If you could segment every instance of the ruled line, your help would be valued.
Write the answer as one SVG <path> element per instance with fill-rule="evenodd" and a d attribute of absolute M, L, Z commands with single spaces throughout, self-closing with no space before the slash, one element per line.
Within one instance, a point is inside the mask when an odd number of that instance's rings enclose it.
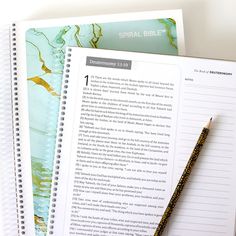
<path fill-rule="evenodd" d="M 202 177 L 210 178 L 225 179 L 230 179 L 230 177 L 226 176 L 228 177 L 224 176 L 214 176 L 208 175 L 198 174 L 194 174 L 194 176 L 199 177 L 197 176 Z M 183 172 L 179 172 L 178 175 L 181 175 L 182 173 Z M 183 166 L 182 168 L 184 168 Z M 203 170 L 205 170 L 204 168 Z"/>
<path fill-rule="evenodd" d="M 191 224 L 200 225 L 213 226 L 224 227 L 225 229 L 226 225 L 220 224 L 213 224 L 201 222 L 201 223 L 194 222 L 188 221 L 181 221 L 173 220 L 173 222 L 183 224 L 181 223 L 186 224 Z"/>
<path fill-rule="evenodd" d="M 193 190 L 204 191 L 214 192 L 225 193 L 229 193 L 229 191 L 227 190 L 219 190 L 211 189 L 197 188 L 193 187 L 195 188 L 191 187 L 185 187 L 185 189 Z"/>
<path fill-rule="evenodd" d="M 201 197 L 199 198 L 203 197 L 206 198 L 215 199 L 228 200 L 229 198 L 228 197 L 224 197 L 212 196 L 204 195 L 192 194 L 188 194 L 188 196 L 195 197 Z"/>
<path fill-rule="evenodd" d="M 193 208 L 183 207 L 185 208 L 180 207 L 176 207 L 176 209 L 178 209 L 183 210 L 181 209 L 185 210 L 196 211 L 207 212 L 211 213 L 209 212 L 220 213 L 226 214 L 229 212 L 225 211 L 213 210 L 201 209 L 197 208 Z"/>
<path fill-rule="evenodd" d="M 233 164 L 229 163 L 215 162 L 205 161 L 204 159 L 204 163 L 206 164 L 221 165 L 231 166 Z M 188 160 L 188 158 L 184 159 L 180 159 L 179 161 L 186 163 Z"/>
<path fill-rule="evenodd" d="M 184 107 L 187 107 L 199 109 L 210 110 L 209 107 L 198 106 L 192 105 L 188 105 L 184 104 Z M 234 109 L 228 109 L 222 108 L 218 108 L 215 110 L 213 109 L 215 108 L 210 109 L 215 111 L 213 112 L 225 111 L 234 112 L 236 112 Z"/>
<path fill-rule="evenodd" d="M 201 216 L 197 215 L 190 215 L 173 213 L 173 215 L 184 217 L 200 218 L 210 219 L 221 220 L 226 220 L 226 218 L 222 217 L 215 217 L 211 216 L 213 217 L 208 216 L 204 216 L 200 215 Z"/>
<path fill-rule="evenodd" d="M 199 126 L 188 125 L 186 124 L 182 124 L 181 127 L 186 127 L 191 129 L 192 128 L 200 130 L 203 128 Z M 219 128 L 214 128 L 214 131 L 224 131 L 231 132 L 229 131 L 233 132 L 235 130 L 231 129 Z"/>
<path fill-rule="evenodd" d="M 199 119 L 192 118 L 194 119 L 190 118 L 182 118 L 181 120 L 187 121 L 192 122 L 190 123 L 197 122 L 199 125 L 200 121 L 202 123 L 206 120 L 204 119 L 203 118 L 198 120 Z M 223 121 L 218 121 L 217 118 L 214 122 L 214 124 L 222 125 L 226 126 L 224 125 L 229 125 L 231 126 L 235 124 L 231 122 L 231 123 Z M 190 113 L 186 112 L 182 112 L 182 113 L 191 114 L 193 113 L 188 112 Z M 209 117 L 209 114 L 202 114 L 205 116 Z M 234 116 L 230 118 L 232 119 L 233 117 L 233 119 L 236 118 Z M 195 115 L 200 113 L 194 113 L 194 115 Z M 227 116 L 223 116 L 223 115 L 220 117 L 225 117 Z"/>
<path fill-rule="evenodd" d="M 228 156 L 214 155 L 201 155 L 201 157 L 208 158 L 213 158 L 228 159 L 232 159 L 232 156 Z M 185 152 L 179 152 L 178 154 L 186 156 L 190 154 L 191 153 Z"/>
<path fill-rule="evenodd" d="M 225 102 L 219 101 L 221 102 L 217 101 L 213 101 L 205 100 L 190 98 L 188 98 L 184 100 L 191 101 L 200 102 L 204 102 L 206 104 L 207 103 L 220 104 L 224 105 L 223 104 L 231 105 L 235 105 L 236 103 L 234 102 Z"/>
<path fill-rule="evenodd" d="M 229 91 L 234 91 L 235 93 L 236 89 L 236 88 L 228 87 L 229 88 L 225 87 L 211 86 L 202 85 L 198 84 L 191 85 L 187 84 L 184 86 L 189 87 L 191 87 L 195 89 L 196 88 L 211 89 L 216 90 L 220 90 L 228 92 Z"/>
<path fill-rule="evenodd" d="M 213 148 L 205 147 L 203 146 L 202 150 L 206 150 L 205 149 L 209 151 L 225 152 L 231 153 L 235 151 L 227 149 L 221 149 Z M 188 149 L 192 148 L 192 146 L 180 145 L 178 146 L 182 148 L 187 148 Z"/>
<path fill-rule="evenodd" d="M 190 183 L 189 186 L 194 186 L 194 184 L 198 186 L 201 185 L 199 186 L 203 187 L 211 185 L 214 188 L 219 188 L 217 187 L 224 188 L 228 188 L 226 187 L 231 186 L 230 184 L 223 182 L 224 183 L 209 182 L 203 181 L 189 180 L 188 183 Z M 180 175 L 176 175 L 178 179 L 182 176 Z M 190 187 L 193 188 L 195 187 Z M 224 190 L 223 192 L 225 192 Z"/>
<path fill-rule="evenodd" d="M 227 207 L 230 205 L 219 203 L 205 202 L 193 201 L 183 200 L 185 201 L 182 200 L 177 201 L 179 202 L 186 203 L 184 202 L 188 203 L 192 203 L 190 204 L 195 203 L 193 204 L 207 205 L 218 206 Z"/>
<path fill-rule="evenodd" d="M 217 94 L 213 94 L 203 93 L 193 92 L 185 91 L 184 94 L 188 94 L 192 95 L 193 94 L 207 96 L 211 96 L 223 98 L 225 97 L 226 98 L 230 98 L 230 99 L 234 98 L 235 100 L 236 96 L 221 95 Z"/>
<path fill-rule="evenodd" d="M 191 132 L 181 131 L 181 134 L 184 134 L 193 135 L 197 137 L 198 134 L 199 136 L 199 133 L 195 133 Z M 232 136 L 228 136 L 220 135 L 217 134 L 217 138 L 218 137 L 229 139 L 232 139 Z M 216 136 L 210 133 L 208 136 L 209 137 L 214 137 Z"/>
<path fill-rule="evenodd" d="M 198 232 L 211 233 L 224 234 L 227 232 L 225 231 L 220 232 L 218 231 L 202 230 L 198 230 L 183 228 L 173 228 L 176 230 L 182 230 L 189 231 Z"/>
<path fill-rule="evenodd" d="M 199 117 L 199 115 L 209 117 L 209 113 L 205 113 L 191 112 L 184 112 L 183 110 L 182 114 L 183 114 L 198 115 Z M 222 117 L 229 118 L 231 119 L 235 117 L 234 116 L 222 115 Z M 216 120 L 215 123 L 217 122 Z M 233 124 L 232 122 L 231 124 Z M 224 123 L 225 125 L 225 122 Z"/>
<path fill-rule="evenodd" d="M 208 168 L 204 168 L 204 170 L 212 171 L 223 172 L 227 173 L 231 173 L 231 170 L 227 170 L 217 169 Z M 195 169 L 200 170 L 203 168 L 195 167 Z"/>
<path fill-rule="evenodd" d="M 210 142 L 212 141 L 207 141 L 204 143 L 213 144 L 211 145 L 215 144 L 220 145 L 225 145 L 232 146 L 235 144 L 231 143 L 227 143 L 214 141 Z M 180 138 L 180 140 L 188 142 L 190 142 L 194 143 L 195 139 L 185 138 Z"/>
<path fill-rule="evenodd" d="M 219 183 L 213 182 L 209 182 L 203 181 L 205 182 L 199 181 L 193 181 L 189 180 L 188 182 L 195 184 L 194 183 L 202 184 L 206 184 L 218 186 L 230 186 L 230 184 L 226 183 Z"/>

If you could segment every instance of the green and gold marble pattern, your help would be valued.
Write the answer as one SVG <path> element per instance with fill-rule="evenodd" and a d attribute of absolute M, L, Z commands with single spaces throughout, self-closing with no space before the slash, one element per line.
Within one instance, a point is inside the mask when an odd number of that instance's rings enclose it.
<path fill-rule="evenodd" d="M 38 235 L 45 235 L 48 216 L 48 210 L 49 204 L 54 152 L 57 124 L 61 85 L 65 50 L 66 46 L 72 46 L 121 50 L 178 55 L 176 28 L 176 22 L 172 19 L 166 19 L 140 20 L 136 21 L 105 23 L 98 23 L 78 25 L 69 25 L 61 27 L 35 28 L 29 29 L 26 33 L 27 55 L 27 65 L 29 108 L 30 132 L 33 179 L 34 204 L 36 231 Z"/>

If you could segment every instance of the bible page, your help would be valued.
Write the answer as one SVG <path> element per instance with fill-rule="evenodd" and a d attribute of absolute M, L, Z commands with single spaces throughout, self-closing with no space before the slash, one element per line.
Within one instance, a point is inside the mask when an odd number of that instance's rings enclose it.
<path fill-rule="evenodd" d="M 171 190 L 171 177 L 173 161 L 174 145 L 176 130 L 177 113 L 180 79 L 180 70 L 176 65 L 157 64 L 143 62 L 95 57 L 78 57 L 77 50 L 72 55 L 71 70 L 68 81 L 68 105 L 66 109 L 62 146 L 61 160 L 60 177 L 61 182 L 58 186 L 58 197 L 55 218 L 54 235 L 105 235 L 149 235 L 153 233 Z M 67 173 L 62 177 L 65 168 Z M 65 221 L 65 225 L 59 223 Z"/>

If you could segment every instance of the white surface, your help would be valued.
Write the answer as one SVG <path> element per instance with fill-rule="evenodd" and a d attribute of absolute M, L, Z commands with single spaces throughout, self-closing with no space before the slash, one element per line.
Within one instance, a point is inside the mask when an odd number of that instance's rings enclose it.
<path fill-rule="evenodd" d="M 126 12 L 133 11 L 158 10 L 167 9 L 176 9 L 183 8 L 186 43 L 186 51 L 188 56 L 193 56 L 213 58 L 233 60 L 236 60 L 236 0 L 144 0 L 85 0 L 42 0 L 38 1 L 32 0 L 1 0 L 2 5 L 0 9 L 0 24 L 12 22 L 12 21 L 48 18 L 62 17 L 79 16 L 97 14 L 105 14 Z"/>

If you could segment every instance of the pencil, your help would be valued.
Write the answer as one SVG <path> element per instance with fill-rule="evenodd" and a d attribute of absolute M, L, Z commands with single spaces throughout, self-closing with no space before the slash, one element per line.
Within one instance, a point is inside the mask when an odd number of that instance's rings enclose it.
<path fill-rule="evenodd" d="M 154 236 L 161 236 L 164 230 L 170 216 L 178 200 L 183 189 L 185 184 L 187 181 L 195 163 L 197 160 L 200 152 L 205 142 L 209 132 L 211 125 L 212 121 L 212 117 L 208 123 L 202 130 L 202 131 L 194 148 L 186 166 L 181 176 L 172 196 L 162 217 L 155 232 Z"/>

